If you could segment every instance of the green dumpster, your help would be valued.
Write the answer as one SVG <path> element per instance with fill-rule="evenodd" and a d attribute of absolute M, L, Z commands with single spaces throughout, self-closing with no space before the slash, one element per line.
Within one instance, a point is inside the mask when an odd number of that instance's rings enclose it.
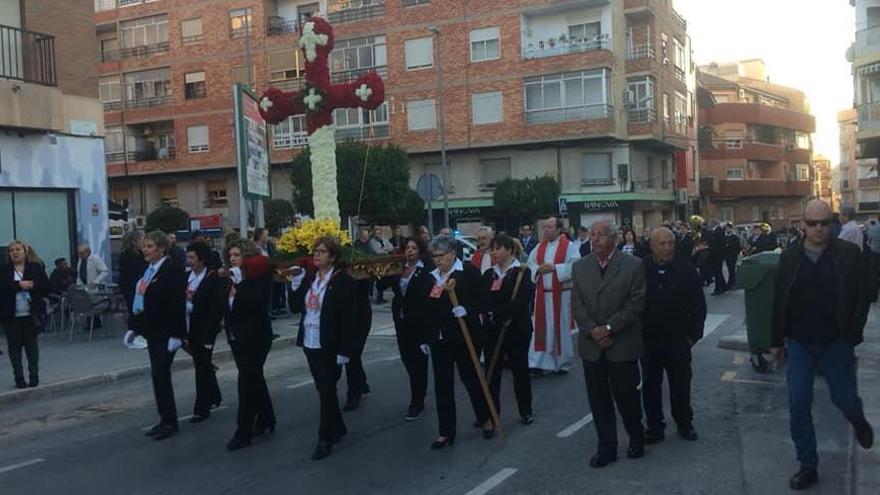
<path fill-rule="evenodd" d="M 764 252 L 744 258 L 736 273 L 736 289 L 744 289 L 745 295 L 746 325 L 749 346 L 753 354 L 752 364 L 759 371 L 766 371 L 766 365 L 762 353 L 771 348 L 772 331 L 773 307 L 775 296 L 777 273 L 780 254 L 772 252 Z"/>

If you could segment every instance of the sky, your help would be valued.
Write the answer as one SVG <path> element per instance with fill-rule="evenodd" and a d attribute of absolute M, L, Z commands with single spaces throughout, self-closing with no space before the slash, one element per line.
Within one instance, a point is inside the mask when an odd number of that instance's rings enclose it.
<path fill-rule="evenodd" d="M 739 0 L 735 1 L 707 0 L 674 0 L 675 9 L 686 18 L 696 60 L 699 65 L 760 58 L 765 61 L 771 82 L 794 87 L 806 93 L 812 113 L 816 118 L 817 130 L 813 137 L 814 151 L 831 159 L 833 166 L 837 166 L 839 159 L 837 112 L 852 107 L 853 97 L 853 83 L 850 64 L 845 55 L 855 36 L 855 9 L 845 0 Z"/>

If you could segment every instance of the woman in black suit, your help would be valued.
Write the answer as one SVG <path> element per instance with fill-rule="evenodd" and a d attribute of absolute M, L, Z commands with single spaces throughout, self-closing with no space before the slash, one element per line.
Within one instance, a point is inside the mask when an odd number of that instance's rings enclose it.
<path fill-rule="evenodd" d="M 409 377 L 411 394 L 411 398 L 405 419 L 411 421 L 419 419 L 424 411 L 428 376 L 428 358 L 420 349 L 422 335 L 423 309 L 431 284 L 432 277 L 430 273 L 433 268 L 429 258 L 426 242 L 419 237 L 410 237 L 401 242 L 405 258 L 405 266 L 403 275 L 391 279 L 391 286 L 394 296 L 392 302 L 392 312 L 399 352 Z"/>
<path fill-rule="evenodd" d="M 123 240 L 123 248 L 119 256 L 118 262 L 119 270 L 119 289 L 126 303 L 126 307 L 128 311 L 127 325 L 129 330 L 133 328 L 132 321 L 132 305 L 134 297 L 136 283 L 146 270 L 147 264 L 143 256 L 141 249 L 143 233 L 137 231 L 127 233 Z"/>
<path fill-rule="evenodd" d="M 148 266 L 136 284 L 132 308 L 136 330 L 147 339 L 153 386 L 160 422 L 145 433 L 158 441 L 172 436 L 178 432 L 177 412 L 171 377 L 171 367 L 177 350 L 181 348 L 186 335 L 186 293 L 187 279 L 183 266 L 170 260 L 166 254 L 170 244 L 167 236 L 162 231 L 152 231 L 146 235 L 142 245 L 142 251 Z M 128 344 L 134 337 L 135 331 L 129 330 L 123 339 Z"/>
<path fill-rule="evenodd" d="M 262 254 L 253 242 L 241 240 L 229 250 L 231 264 L 240 266 L 241 280 L 229 287 L 227 302 L 229 309 L 226 321 L 226 331 L 238 371 L 238 390 L 239 400 L 236 430 L 226 449 L 235 450 L 251 445 L 253 437 L 274 431 L 276 424 L 274 409 L 264 375 L 264 365 L 272 344 L 272 331 L 268 305 L 271 288 L 271 270 L 269 259 Z"/>
<path fill-rule="evenodd" d="M 39 326 L 45 315 L 45 302 L 44 298 L 48 297 L 48 278 L 41 264 L 27 261 L 27 246 L 20 241 L 14 240 L 8 245 L 9 261 L 0 268 L 0 323 L 6 336 L 9 356 L 13 371 L 16 388 L 35 387 L 39 386 L 39 353 L 38 340 Z M 22 361 L 22 349 L 24 349 L 28 361 L 29 383 L 24 380 Z"/>
<path fill-rule="evenodd" d="M 484 273 L 482 288 L 484 309 L 486 316 L 487 339 L 486 358 L 491 360 L 499 341 L 503 327 L 507 325 L 497 362 L 492 374 L 489 378 L 491 391 L 496 409 L 500 413 L 501 364 L 506 359 L 513 376 L 515 394 L 517 399 L 521 423 L 528 425 L 533 422 L 532 397 L 528 361 L 528 354 L 533 328 L 529 306 L 529 302 L 533 287 L 529 268 L 520 264 L 517 258 L 521 255 L 521 245 L 506 235 L 500 234 L 491 241 L 490 246 L 493 258 L 496 262 L 492 268 Z M 520 281 L 516 294 L 512 292 Z"/>
<path fill-rule="evenodd" d="M 480 275 L 478 270 L 470 264 L 463 265 L 456 257 L 457 242 L 446 236 L 440 236 L 433 239 L 430 246 L 431 255 L 436 267 L 430 274 L 431 288 L 428 292 L 424 311 L 425 317 L 421 350 L 432 357 L 434 376 L 435 397 L 439 423 L 439 435 L 431 445 L 431 449 L 439 449 L 453 444 L 456 434 L 456 415 L 454 385 L 454 370 L 458 368 L 460 378 L 467 391 L 478 422 L 482 425 L 484 438 L 489 439 L 494 435 L 494 428 L 486 401 L 482 394 L 477 373 L 469 354 L 457 320 L 460 316 L 465 319 L 478 356 L 483 338 L 482 328 L 478 315 L 480 311 Z M 445 288 L 450 280 L 456 280 L 455 291 L 461 304 L 454 307 Z"/>
<path fill-rule="evenodd" d="M 188 331 L 184 349 L 192 356 L 196 381 L 196 394 L 191 423 L 196 423 L 206 420 L 210 415 L 210 408 L 221 405 L 222 397 L 212 362 L 212 355 L 215 342 L 221 323 L 226 312 L 227 278 L 218 277 L 216 270 L 207 267 L 211 262 L 212 251 L 205 242 L 193 242 L 187 246 L 186 255 L 190 269 L 186 291 L 187 303 Z"/>
<path fill-rule="evenodd" d="M 357 345 L 355 331 L 355 310 L 356 306 L 355 281 L 341 266 L 341 245 L 335 237 L 322 237 L 315 241 L 312 252 L 315 269 L 309 273 L 301 273 L 295 276 L 291 284 L 295 297 L 305 302 L 297 337 L 297 345 L 303 347 L 320 400 L 320 425 L 318 433 L 319 439 L 312 455 L 312 460 L 320 460 L 330 455 L 333 445 L 339 442 L 347 432 L 339 405 L 336 386 L 341 374 L 341 367 L 348 362 L 353 350 Z"/>

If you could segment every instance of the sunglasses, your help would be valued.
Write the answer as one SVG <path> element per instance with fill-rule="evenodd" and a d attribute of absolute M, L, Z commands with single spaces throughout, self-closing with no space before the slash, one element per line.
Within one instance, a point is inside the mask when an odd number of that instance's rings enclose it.
<path fill-rule="evenodd" d="M 811 227 L 815 227 L 819 225 L 827 227 L 831 224 L 831 218 L 826 218 L 821 220 L 817 220 L 805 219 L 804 221 L 807 226 Z"/>

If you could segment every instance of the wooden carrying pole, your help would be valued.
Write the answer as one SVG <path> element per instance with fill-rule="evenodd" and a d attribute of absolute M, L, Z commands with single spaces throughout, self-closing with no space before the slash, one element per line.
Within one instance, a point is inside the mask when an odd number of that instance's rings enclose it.
<path fill-rule="evenodd" d="M 493 373 L 498 362 L 506 333 L 511 323 L 511 319 L 506 320 L 508 321 L 503 322 L 498 341 L 497 341 L 490 363 L 487 376 L 490 381 L 493 377 Z M 511 303 L 515 300 L 521 285 L 523 275 L 523 271 L 521 268 L 518 273 L 514 288 L 510 299 Z"/>
<path fill-rule="evenodd" d="M 464 318 L 459 317 L 457 318 L 459 326 L 477 375 L 481 388 L 489 409 L 491 417 L 497 431 L 502 439 L 504 438 L 504 433 L 501 425 L 499 416 L 496 409 L 482 368 L 479 361 L 471 336 Z M 453 306 L 459 306 L 459 301 L 455 292 L 455 279 L 450 279 L 445 288 L 448 293 Z"/>

